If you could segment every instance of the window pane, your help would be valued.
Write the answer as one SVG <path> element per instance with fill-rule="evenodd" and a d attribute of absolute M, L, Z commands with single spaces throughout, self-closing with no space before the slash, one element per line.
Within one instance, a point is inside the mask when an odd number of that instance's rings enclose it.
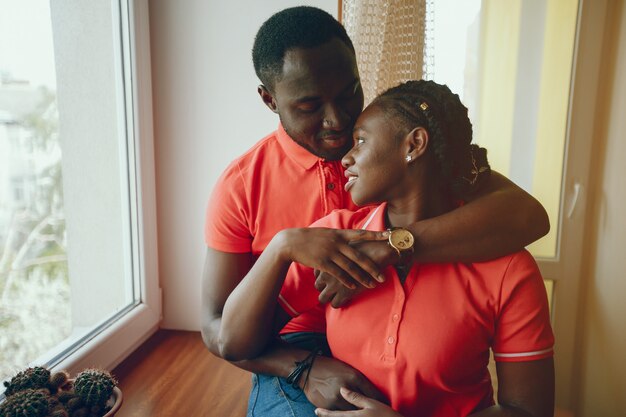
<path fill-rule="evenodd" d="M 127 70 L 122 57 L 120 10 L 112 9 L 112 2 L 95 2 L 86 7 L 81 2 L 65 1 L 45 2 L 34 0 L 22 1 L 0 0 L 0 174 L 0 380 L 31 363 L 51 363 L 73 349 L 126 308 L 135 303 L 132 259 L 130 178 L 128 126 L 127 111 L 128 95 L 123 88 Z"/>
<path fill-rule="evenodd" d="M 552 227 L 548 235 L 528 248 L 535 257 L 556 258 L 560 223 L 561 193 L 571 74 L 578 4 L 578 0 L 540 1 L 518 0 L 504 2 L 496 0 L 438 0 L 430 4 L 434 10 L 432 79 L 449 85 L 469 108 L 476 142 L 487 148 L 490 164 L 493 169 L 507 176 L 539 200 L 547 210 Z"/>

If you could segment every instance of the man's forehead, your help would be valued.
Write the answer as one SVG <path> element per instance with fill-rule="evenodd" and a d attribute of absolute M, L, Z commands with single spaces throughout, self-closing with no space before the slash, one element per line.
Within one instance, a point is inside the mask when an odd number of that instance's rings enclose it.
<path fill-rule="evenodd" d="M 354 88 L 358 81 L 358 72 L 356 68 L 356 62 L 354 57 L 347 48 L 333 51 L 333 48 L 315 48 L 311 49 L 295 49 L 288 52 L 285 57 L 282 74 L 278 82 L 284 89 L 298 91 L 298 96 L 316 96 L 330 92 L 339 93 L 344 90 Z"/>

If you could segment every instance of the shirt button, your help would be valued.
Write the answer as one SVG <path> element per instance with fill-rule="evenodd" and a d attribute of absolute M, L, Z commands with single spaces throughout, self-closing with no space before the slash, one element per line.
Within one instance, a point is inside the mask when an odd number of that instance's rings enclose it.
<path fill-rule="evenodd" d="M 335 184 L 333 183 L 329 183 L 327 186 L 328 189 L 330 190 L 334 190 L 335 188 Z"/>
<path fill-rule="evenodd" d="M 388 344 L 393 344 L 395 341 L 394 337 L 392 337 L 390 336 L 387 340 Z"/>
<path fill-rule="evenodd" d="M 397 314 L 393 314 L 392 319 L 394 321 L 398 321 L 399 319 L 399 315 Z"/>

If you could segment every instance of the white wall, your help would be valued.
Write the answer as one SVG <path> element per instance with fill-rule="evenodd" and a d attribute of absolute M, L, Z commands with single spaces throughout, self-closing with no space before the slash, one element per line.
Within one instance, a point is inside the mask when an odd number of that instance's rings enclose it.
<path fill-rule="evenodd" d="M 251 50 L 256 31 L 267 18 L 280 9 L 301 4 L 317 6 L 336 16 L 338 7 L 336 0 L 318 0 L 298 3 L 286 0 L 259 1 L 255 0 L 234 1 L 202 0 L 155 0 L 150 2 L 150 19 L 154 116 L 154 125 L 159 245 L 159 269 L 163 295 L 163 328 L 198 330 L 200 326 L 200 281 L 205 249 L 203 238 L 204 211 L 208 197 L 216 179 L 230 161 L 277 127 L 278 118 L 263 105 L 256 92 L 258 82 L 252 65 Z"/>
<path fill-rule="evenodd" d="M 578 364 L 580 363 L 577 417 L 617 417 L 626 415 L 626 322 L 626 237 L 626 187 L 624 183 L 626 176 L 626 46 L 626 8 L 623 0 L 608 2 L 607 18 L 598 96 L 598 108 L 594 109 L 596 116 L 593 141 L 590 203 L 591 209 L 586 234 L 587 244 L 585 254 L 586 260 L 583 293 L 581 304 L 583 331 L 580 340 L 581 349 Z"/>

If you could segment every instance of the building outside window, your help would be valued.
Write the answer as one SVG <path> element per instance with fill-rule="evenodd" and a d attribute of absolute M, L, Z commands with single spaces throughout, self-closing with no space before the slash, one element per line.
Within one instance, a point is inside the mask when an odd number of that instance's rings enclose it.
<path fill-rule="evenodd" d="M 155 266 L 144 261 L 146 233 L 153 233 L 154 224 L 146 221 L 153 209 L 153 175 L 151 130 L 141 127 L 150 125 L 151 106 L 141 107 L 150 81 L 147 27 L 147 6 L 144 1 L 93 2 L 87 7 L 79 1 L 62 0 L 53 2 L 0 0 L 0 380 L 6 379 L 22 368 L 34 364 L 71 368 L 75 366 L 112 366 L 154 327 L 160 315 Z M 137 81 L 138 67 L 147 68 L 142 82 Z M 108 346 L 117 347 L 111 354 L 98 354 Z"/>

